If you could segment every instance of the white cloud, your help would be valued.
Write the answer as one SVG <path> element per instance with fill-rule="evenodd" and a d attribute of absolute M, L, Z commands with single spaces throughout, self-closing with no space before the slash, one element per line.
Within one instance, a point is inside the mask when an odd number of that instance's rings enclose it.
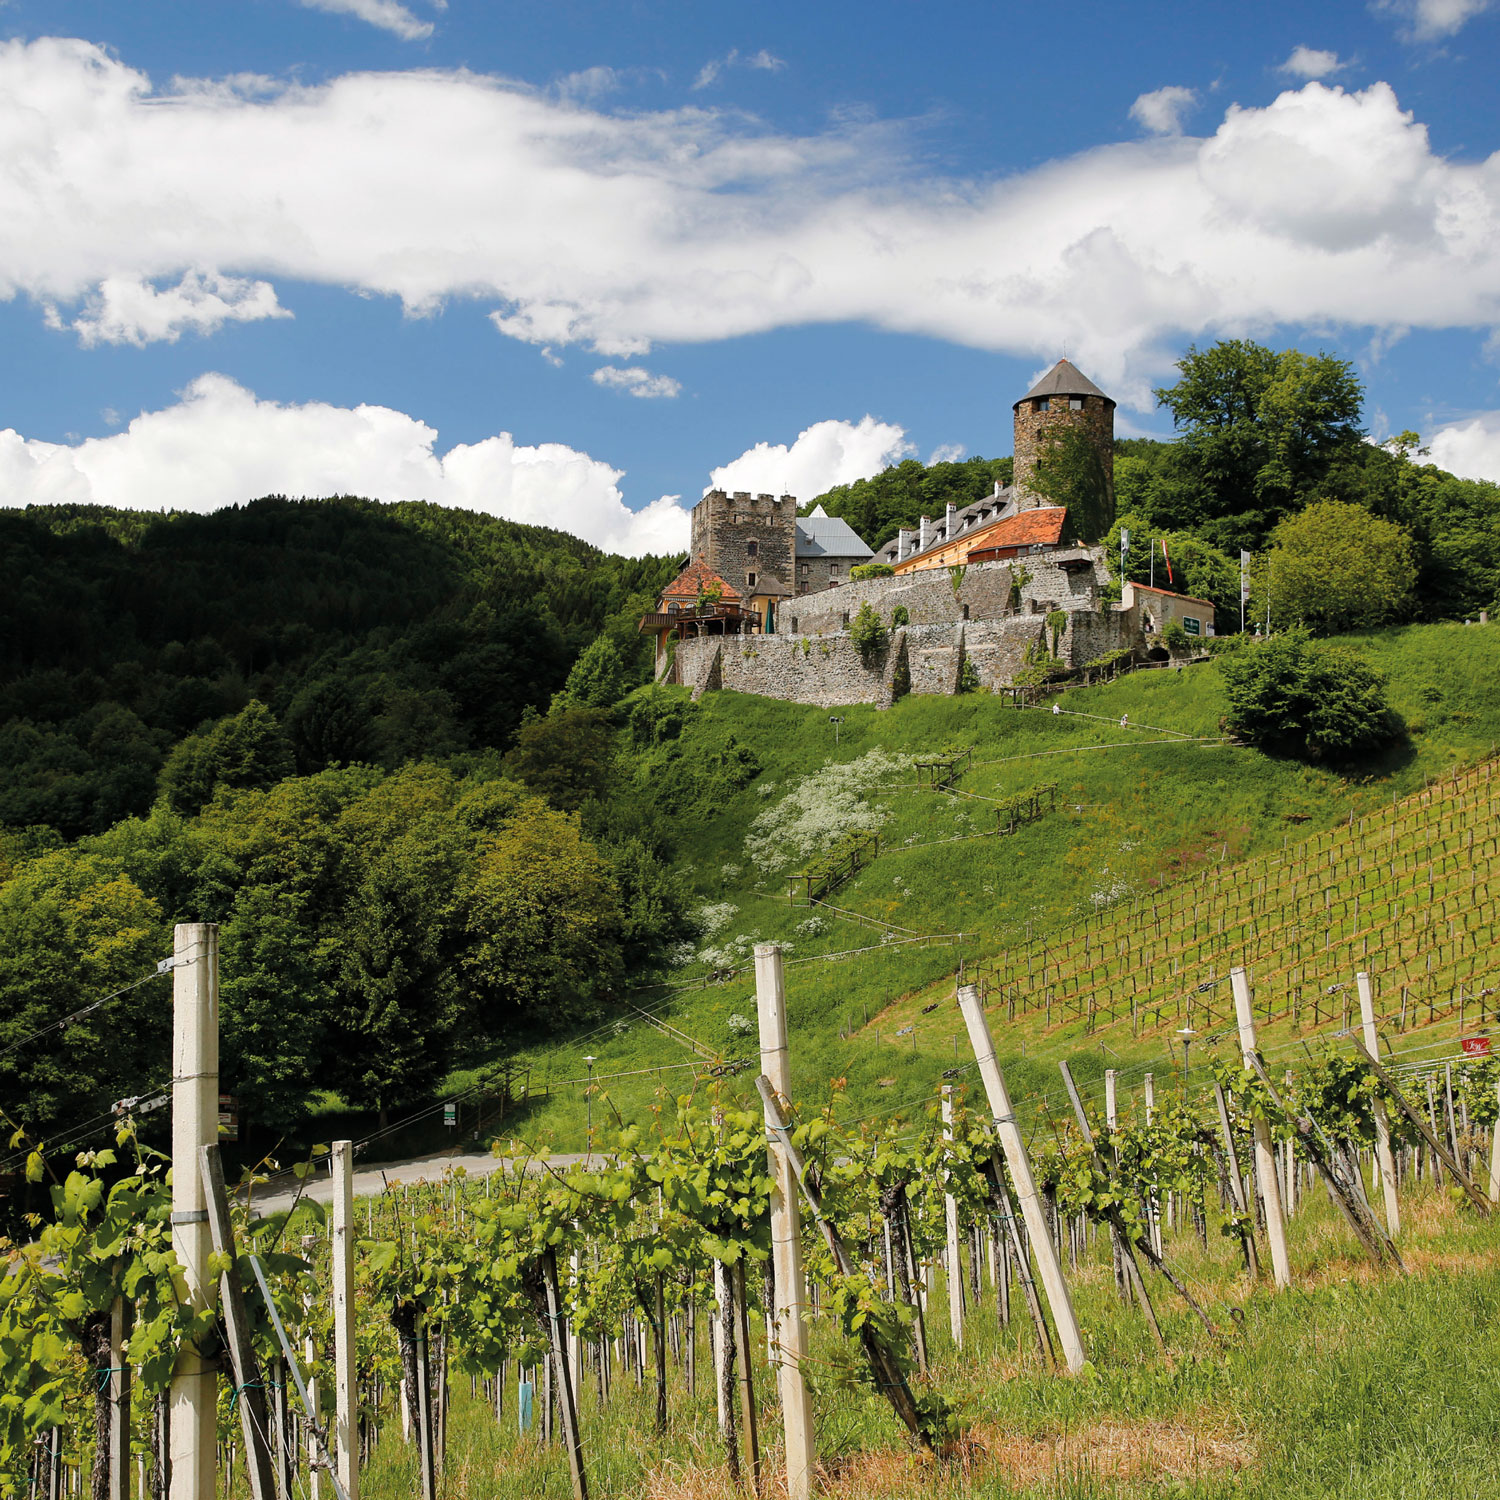
<path fill-rule="evenodd" d="M 1401 33 L 1404 40 L 1433 41 L 1455 34 L 1470 20 L 1491 8 L 1492 0 L 1377 0 L 1375 9 L 1400 16 L 1405 23 Z"/>
<path fill-rule="evenodd" d="M 744 54 L 734 47 L 723 58 L 713 59 L 704 64 L 691 87 L 695 90 L 702 90 L 715 82 L 725 69 L 738 66 L 754 70 L 778 71 L 786 66 L 785 61 L 764 49 L 751 54 Z"/>
<path fill-rule="evenodd" d="M 633 512 L 624 505 L 618 485 L 622 471 L 562 444 L 518 445 L 508 432 L 437 453 L 438 432 L 418 419 L 386 407 L 364 405 L 351 409 L 315 402 L 299 405 L 264 401 L 224 375 L 199 376 L 172 407 L 139 415 L 122 432 L 65 445 L 26 439 L 12 429 L 0 430 L 0 505 L 90 503 L 133 509 L 169 508 L 205 512 L 270 493 L 313 496 L 352 493 L 387 501 L 424 500 L 570 531 L 608 550 L 630 554 L 682 551 L 689 541 L 687 512 L 669 496 Z"/>
<path fill-rule="evenodd" d="M 1299 44 L 1280 67 L 1279 71 L 1304 80 L 1321 79 L 1347 67 L 1348 63 L 1340 60 L 1336 51 L 1315 49 Z"/>
<path fill-rule="evenodd" d="M 280 305 L 274 288 L 267 282 L 188 270 L 177 285 L 160 291 L 143 279 L 130 276 L 108 276 L 86 300 L 80 315 L 65 325 L 54 305 L 47 305 L 48 324 L 76 331 L 85 348 L 104 343 L 141 346 L 154 341 L 176 342 L 182 332 L 212 333 L 227 321 L 249 321 L 292 317 L 292 312 Z"/>
<path fill-rule="evenodd" d="M 1428 444 L 1432 462 L 1462 477 L 1500 482 L 1500 412 L 1487 412 L 1462 422 L 1451 424 L 1438 430 Z"/>
<path fill-rule="evenodd" d="M 656 375 L 641 367 L 626 367 L 604 366 L 592 371 L 591 379 L 598 384 L 640 398 L 674 398 L 682 392 L 680 382 L 666 375 Z"/>
<path fill-rule="evenodd" d="M 393 34 L 405 40 L 424 40 L 434 32 L 433 23 L 421 21 L 405 6 L 394 0 L 298 0 L 303 7 L 338 14 L 347 14 Z M 442 9 L 446 8 L 446 0 L 436 0 L 434 8 Z"/>
<path fill-rule="evenodd" d="M 819 422 L 803 430 L 791 445 L 760 442 L 729 463 L 712 471 L 710 488 L 755 493 L 790 494 L 805 502 L 833 487 L 866 478 L 915 453 L 902 428 L 867 415 L 857 423 L 832 419 Z"/>
<path fill-rule="evenodd" d="M 1149 131 L 1156 134 L 1180 134 L 1184 116 L 1197 105 L 1198 96 L 1195 90 L 1181 86 L 1166 86 L 1137 97 L 1130 109 L 1130 117 Z"/>
<path fill-rule="evenodd" d="M 967 450 L 964 444 L 958 443 L 951 443 L 941 445 L 932 451 L 927 461 L 929 466 L 941 463 L 961 461 L 965 456 Z"/>
<path fill-rule="evenodd" d="M 146 77 L 86 42 L 46 39 L 0 46 L 0 299 L 22 294 L 83 322 L 109 280 L 170 288 L 188 274 L 278 283 L 294 278 L 398 298 L 410 313 L 429 313 L 455 297 L 478 301 L 502 333 L 559 351 L 578 343 L 617 363 L 635 363 L 656 343 L 715 340 L 816 322 L 854 322 L 1042 360 L 1066 344 L 1076 362 L 1120 400 L 1150 408 L 1150 388 L 1182 343 L 1283 325 L 1412 330 L 1500 326 L 1500 156 L 1475 162 L 1444 158 L 1385 83 L 1354 92 L 1312 81 L 1260 108 L 1231 108 L 1207 139 L 1173 134 L 1097 148 L 993 182 L 936 181 L 904 126 L 848 120 L 816 135 L 774 135 L 737 113 L 700 109 L 610 114 L 489 77 L 430 69 L 354 74 L 312 87 L 283 82 L 272 93 L 201 81 L 157 94 Z"/>

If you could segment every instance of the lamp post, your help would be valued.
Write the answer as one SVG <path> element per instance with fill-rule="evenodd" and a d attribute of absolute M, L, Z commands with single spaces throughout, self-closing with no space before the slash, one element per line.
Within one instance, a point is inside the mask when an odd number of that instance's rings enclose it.
<path fill-rule="evenodd" d="M 588 1083 L 586 1088 L 587 1110 L 587 1138 L 590 1151 L 592 1147 L 592 1085 L 593 1069 L 597 1058 L 593 1056 L 587 1056 L 583 1059 L 588 1069 Z"/>
<path fill-rule="evenodd" d="M 837 747 L 839 741 L 839 727 L 844 721 L 843 717 L 839 716 L 829 716 L 829 722 L 835 727 L 835 742 Z"/>
<path fill-rule="evenodd" d="M 1189 1025 L 1185 1025 L 1175 1033 L 1181 1037 L 1184 1050 L 1184 1072 L 1183 1076 L 1184 1094 L 1186 1094 L 1188 1084 L 1189 1052 L 1191 1041 L 1198 1033 Z"/>

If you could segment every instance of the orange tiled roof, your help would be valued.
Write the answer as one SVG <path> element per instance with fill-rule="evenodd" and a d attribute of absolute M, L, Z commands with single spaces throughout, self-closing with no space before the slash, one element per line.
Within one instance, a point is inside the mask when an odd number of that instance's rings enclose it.
<path fill-rule="evenodd" d="M 1057 545 L 1061 539 L 1067 512 L 1066 507 L 1052 506 L 1029 509 L 986 527 L 977 528 L 968 540 L 980 548 L 985 549 L 1035 545 Z"/>
<path fill-rule="evenodd" d="M 741 593 L 708 566 L 706 559 L 693 560 L 664 590 L 661 597 L 663 601 L 670 599 L 686 599 L 696 601 L 701 594 L 718 586 L 720 600 L 730 603 L 737 602 L 742 598 Z"/>

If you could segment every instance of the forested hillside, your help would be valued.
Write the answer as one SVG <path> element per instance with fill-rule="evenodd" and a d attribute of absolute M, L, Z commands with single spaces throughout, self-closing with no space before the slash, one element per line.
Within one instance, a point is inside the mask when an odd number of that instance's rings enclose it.
<path fill-rule="evenodd" d="M 602 631 L 614 641 L 629 671 L 644 670 L 634 620 L 673 570 L 675 560 L 612 558 L 569 534 L 424 504 L 383 505 L 350 497 L 305 502 L 273 497 L 206 515 L 144 515 L 79 507 L 0 513 L 0 826 L 41 827 L 71 839 L 149 809 L 171 752 L 188 737 L 258 701 L 276 718 L 287 744 L 270 746 L 262 778 L 360 760 L 391 767 L 419 758 L 445 758 L 508 749 L 526 707 L 545 709 L 581 650 Z"/>

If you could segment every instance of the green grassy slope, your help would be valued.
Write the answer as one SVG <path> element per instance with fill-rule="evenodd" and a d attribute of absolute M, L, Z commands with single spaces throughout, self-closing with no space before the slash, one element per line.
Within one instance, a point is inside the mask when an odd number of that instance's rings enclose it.
<path fill-rule="evenodd" d="M 1215 736 L 1225 706 L 1219 674 L 1211 664 L 1137 675 L 1064 695 L 1065 714 L 1010 708 L 994 697 L 908 698 L 884 714 L 860 705 L 842 710 L 837 747 L 827 711 L 734 694 L 709 695 L 683 735 L 684 754 L 705 753 L 731 733 L 758 753 L 762 774 L 712 817 L 682 819 L 679 831 L 691 876 L 704 904 L 727 903 L 723 924 L 699 946 L 719 950 L 714 964 L 691 963 L 670 976 L 674 985 L 704 981 L 729 948 L 747 956 L 752 940 L 785 942 L 795 1085 L 800 1096 L 821 1098 L 832 1078 L 847 1078 L 851 1099 L 861 1110 L 884 1110 L 929 1097 L 944 1068 L 968 1056 L 954 1013 L 922 1018 L 922 1007 L 950 994 L 958 965 L 1064 928 L 1086 915 L 1240 860 L 1276 852 L 1354 817 L 1374 817 L 1443 771 L 1488 755 L 1500 735 L 1500 631 L 1432 625 L 1352 640 L 1391 676 L 1391 699 L 1414 728 L 1409 746 L 1354 779 L 1229 745 L 1197 743 L 1170 735 Z M 798 931 L 813 912 L 788 902 L 785 870 L 758 872 L 744 850 L 750 826 L 801 777 L 831 762 L 849 764 L 873 750 L 920 757 L 955 741 L 975 748 L 954 798 L 910 788 L 910 773 L 895 773 L 896 789 L 873 799 L 887 811 L 880 858 L 828 898 L 842 908 L 919 933 L 963 935 L 940 947 L 880 943 L 880 933 L 824 911 L 822 932 Z M 589 1055 L 601 1080 L 594 1119 L 640 1114 L 662 1083 L 685 1087 L 697 1054 L 631 1011 L 600 1030 L 529 1055 L 534 1098 L 514 1128 L 563 1148 L 583 1144 Z M 1179 1056 L 1167 1028 L 1135 1038 L 1127 1026 L 1099 1039 L 1027 1023 L 1001 1039 L 1001 1051 L 1020 1089 L 1052 1087 L 1058 1046 L 1078 1058 L 1083 1077 L 1123 1060 L 1171 1065 Z M 754 1018 L 753 982 L 745 975 L 672 994 L 650 989 L 629 997 L 722 1058 L 754 1056 L 754 1035 L 735 1032 L 731 1017 Z M 995 827 L 993 800 L 1047 780 L 1060 784 L 1058 810 L 1008 836 L 970 837 Z M 822 956 L 861 949 L 845 960 Z"/>

